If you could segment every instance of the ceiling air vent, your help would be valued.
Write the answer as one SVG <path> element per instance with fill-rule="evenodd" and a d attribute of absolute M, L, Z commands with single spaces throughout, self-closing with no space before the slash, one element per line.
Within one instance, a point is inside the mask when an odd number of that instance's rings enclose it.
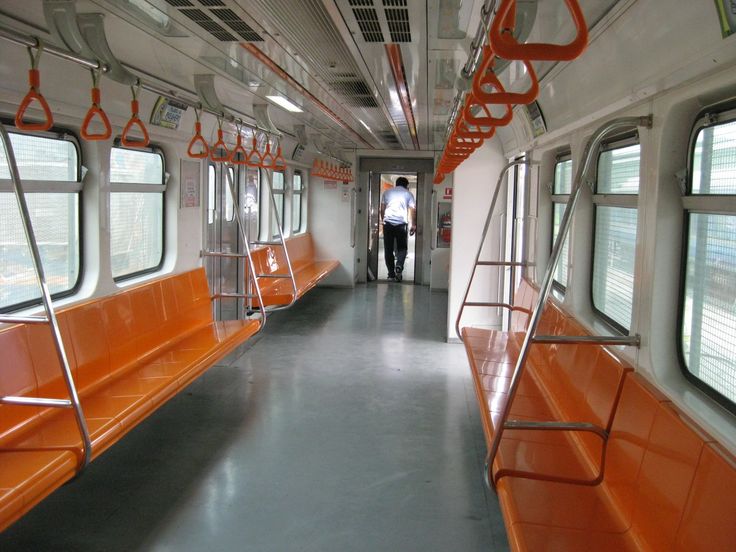
<path fill-rule="evenodd" d="M 329 83 L 330 87 L 336 92 L 342 96 L 346 104 L 353 107 L 374 108 L 379 107 L 368 85 L 363 80 L 346 80 L 342 81 L 334 81 Z"/>
<path fill-rule="evenodd" d="M 410 30 L 409 17 L 406 0 L 383 0 L 385 14 L 392 42 L 396 43 L 407 42 L 411 42 L 412 39 Z"/>
<path fill-rule="evenodd" d="M 379 131 L 377 134 L 382 141 L 386 143 L 399 145 L 399 142 L 394 133 L 390 131 Z"/>
<path fill-rule="evenodd" d="M 361 31 L 365 42 L 383 42 L 384 38 L 378 18 L 376 10 L 372 7 L 353 7 L 353 13 Z M 351 5 L 370 6 L 374 5 L 371 0 L 369 5 L 362 0 L 351 0 Z"/>
<path fill-rule="evenodd" d="M 181 13 L 209 32 L 216 38 L 221 41 L 237 41 L 237 38 L 230 33 L 201 10 L 197 9 L 180 9 Z"/>
<path fill-rule="evenodd" d="M 251 42 L 256 42 L 263 41 L 262 37 L 244 21 L 238 17 L 236 13 L 229 9 L 211 9 L 212 13 L 225 23 L 229 27 L 239 35 L 246 41 Z"/>
<path fill-rule="evenodd" d="M 175 7 L 192 7 L 195 5 L 189 0 L 166 0 L 167 3 Z"/>
<path fill-rule="evenodd" d="M 221 0 L 198 0 L 201 5 L 209 7 L 224 7 L 225 5 L 223 1 Z"/>

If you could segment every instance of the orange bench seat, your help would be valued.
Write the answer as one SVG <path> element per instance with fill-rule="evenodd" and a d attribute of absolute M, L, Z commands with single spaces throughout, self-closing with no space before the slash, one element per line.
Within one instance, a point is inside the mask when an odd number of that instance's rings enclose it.
<path fill-rule="evenodd" d="M 296 283 L 297 299 L 313 288 L 323 279 L 341 265 L 337 260 L 319 260 L 315 259 L 314 245 L 310 234 L 305 233 L 289 238 L 285 241 Z M 274 275 L 288 275 L 288 266 L 282 247 L 269 245 L 255 249 L 252 253 L 255 269 L 258 274 Z M 264 304 L 268 306 L 286 305 L 292 302 L 294 296 L 291 278 L 261 278 L 260 283 L 260 288 Z"/>
<path fill-rule="evenodd" d="M 512 550 L 535 552 L 556 551 L 669 551 L 694 552 L 736 550 L 736 460 L 696 426 L 639 375 L 627 373 L 605 453 L 604 477 L 601 483 L 594 486 L 578 485 L 518 477 L 502 477 L 498 483 L 498 491 Z"/>
<path fill-rule="evenodd" d="M 68 358 L 92 441 L 91 456 L 95 458 L 203 372 L 259 330 L 259 320 L 213 322 L 209 291 L 204 269 L 199 269 L 151 281 L 106 297 L 89 301 L 60 310 L 57 314 Z M 72 411 L 66 410 L 0 404 L 0 529 L 6 527 L 75 474 L 82 453 L 82 441 Z M 0 348 L 3 352 L 3 377 L 0 381 L 0 395 L 30 396 L 68 399 L 49 326 L 17 324 L 0 328 Z"/>
<path fill-rule="evenodd" d="M 605 347 L 593 345 L 554 344 L 532 344 L 509 416 L 509 420 L 573 422 L 591 423 L 604 430 L 609 429 L 624 377 L 631 368 L 618 360 Z M 508 401 L 508 390 L 524 337 L 527 321 L 537 296 L 537 290 L 523 278 L 516 293 L 517 302 L 511 318 L 511 332 L 468 327 L 461 329 L 480 409 L 485 438 L 490 449 L 504 407 Z M 492 468 L 496 478 L 512 473 L 523 472 L 537 476 L 589 481 L 600 477 L 603 443 L 601 437 L 585 432 L 534 430 L 504 430 L 499 450 Z M 553 301 L 548 299 L 538 326 L 537 335 L 587 335 L 586 331 Z"/>

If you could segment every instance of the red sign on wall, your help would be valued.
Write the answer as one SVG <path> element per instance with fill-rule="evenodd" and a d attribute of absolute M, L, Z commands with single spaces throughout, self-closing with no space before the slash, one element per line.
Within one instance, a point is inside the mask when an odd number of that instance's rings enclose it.
<path fill-rule="evenodd" d="M 445 186 L 443 199 L 452 199 L 452 196 L 453 188 L 449 187 L 446 187 Z"/>

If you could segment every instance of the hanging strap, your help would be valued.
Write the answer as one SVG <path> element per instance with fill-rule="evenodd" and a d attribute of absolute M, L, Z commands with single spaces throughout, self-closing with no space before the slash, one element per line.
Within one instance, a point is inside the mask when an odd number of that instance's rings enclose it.
<path fill-rule="evenodd" d="M 99 69 L 91 69 L 92 81 L 92 87 L 91 92 L 92 104 L 87 113 L 82 124 L 80 132 L 83 139 L 90 141 L 101 141 L 109 139 L 112 134 L 112 128 L 108 117 L 101 107 L 101 97 L 99 83 L 101 72 Z M 94 117 L 98 117 L 103 126 L 103 130 L 99 133 L 91 133 L 89 127 Z"/>
<path fill-rule="evenodd" d="M 140 80 L 133 86 L 131 86 L 132 99 L 131 104 L 131 117 L 123 130 L 121 137 L 121 144 L 126 147 L 137 148 L 143 148 L 147 147 L 150 141 L 148 132 L 144 124 L 138 115 L 139 109 L 138 95 L 140 88 Z M 130 137 L 130 133 L 134 127 L 137 127 L 143 138 L 142 140 L 135 139 Z"/>
<path fill-rule="evenodd" d="M 38 69 L 38 64 L 44 48 L 43 42 L 38 40 L 37 52 L 35 56 L 31 47 L 28 47 L 28 51 L 31 61 L 31 67 L 29 71 L 29 90 L 21 102 L 16 113 L 15 120 L 15 125 L 18 129 L 32 131 L 46 131 L 52 128 L 54 121 L 50 108 L 45 98 L 40 92 L 40 73 Z M 25 121 L 26 110 L 34 101 L 38 103 L 44 114 L 44 121 L 33 123 Z"/>
<path fill-rule="evenodd" d="M 195 133 L 189 143 L 187 153 L 190 158 L 199 159 L 209 158 L 210 150 L 209 146 L 201 133 L 201 121 L 200 123 L 201 110 L 197 108 L 194 108 L 196 120 L 195 123 Z"/>

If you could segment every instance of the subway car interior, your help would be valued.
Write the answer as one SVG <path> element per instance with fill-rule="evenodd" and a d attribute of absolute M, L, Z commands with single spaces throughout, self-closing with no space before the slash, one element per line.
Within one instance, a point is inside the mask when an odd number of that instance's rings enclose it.
<path fill-rule="evenodd" d="M 736 3 L 732 0 L 2 0 L 0 9 L 0 551 L 525 551 L 530 552 L 609 551 L 736 552 Z"/>

